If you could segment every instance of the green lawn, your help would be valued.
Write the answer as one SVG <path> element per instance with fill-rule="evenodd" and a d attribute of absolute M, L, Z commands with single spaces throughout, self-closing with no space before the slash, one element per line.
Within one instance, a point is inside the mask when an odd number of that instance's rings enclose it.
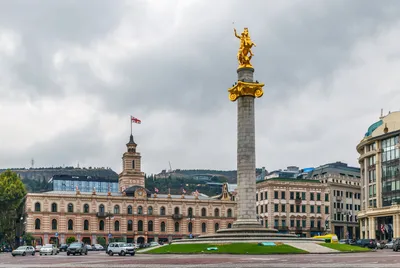
<path fill-rule="evenodd" d="M 323 246 L 336 250 L 343 252 L 366 252 L 371 251 L 370 249 L 356 246 L 345 244 L 336 244 L 326 243 L 322 243 L 319 245 Z"/>
<path fill-rule="evenodd" d="M 201 253 L 210 254 L 222 254 L 220 253 L 229 254 L 294 254 L 307 253 L 309 252 L 292 247 L 288 245 L 266 246 L 260 246 L 256 243 L 233 243 L 231 244 L 173 244 L 153 249 L 142 253 L 145 254 L 197 254 Z M 217 247 L 217 250 L 208 251 L 206 250 L 211 247 Z"/>

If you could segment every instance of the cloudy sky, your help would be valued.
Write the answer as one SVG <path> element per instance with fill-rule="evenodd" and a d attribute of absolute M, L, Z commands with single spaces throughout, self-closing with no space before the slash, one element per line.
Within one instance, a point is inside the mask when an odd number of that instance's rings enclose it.
<path fill-rule="evenodd" d="M 133 126 L 135 139 L 143 156 L 142 170 L 148 173 L 156 173 L 168 167 L 169 160 L 174 168 L 236 169 L 236 103 L 229 102 L 227 91 L 236 78 L 238 40 L 233 36 L 233 27 L 249 27 L 252 38 L 257 45 L 252 63 L 256 69 L 255 78 L 266 84 L 264 97 L 256 100 L 256 123 L 257 165 L 271 170 L 293 165 L 302 167 L 315 166 L 334 161 L 344 161 L 357 166 L 356 146 L 371 123 L 378 119 L 381 107 L 386 112 L 400 109 L 400 1 L 346 0 L 306 1 L 181 0 L 103 1 L 5 0 L 0 2 L 0 168 L 30 166 L 31 159 L 35 158 L 35 166 L 51 166 L 70 165 L 111 167 L 119 173 L 121 169 L 121 157 L 130 133 L 129 115 L 141 118 L 142 124 Z"/>

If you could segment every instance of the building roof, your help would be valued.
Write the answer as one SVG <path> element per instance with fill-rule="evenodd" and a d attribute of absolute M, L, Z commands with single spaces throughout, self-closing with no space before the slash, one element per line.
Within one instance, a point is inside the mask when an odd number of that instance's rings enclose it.
<path fill-rule="evenodd" d="M 313 183 L 320 184 L 322 183 L 318 180 L 309 179 L 305 179 L 297 178 L 299 179 L 293 178 L 289 178 L 279 177 L 275 177 L 277 178 L 272 178 L 265 180 L 256 182 L 259 183 L 271 181 L 289 182 L 304 183 Z"/>
<path fill-rule="evenodd" d="M 348 166 L 348 164 L 341 162 L 337 161 L 339 162 L 330 163 L 322 165 L 316 168 L 312 171 L 308 173 L 308 178 L 314 177 L 319 175 L 332 174 L 337 174 L 347 176 L 360 178 L 360 168 L 358 167 L 354 167 Z"/>
<path fill-rule="evenodd" d="M 49 192 L 35 193 L 29 193 L 29 195 L 55 195 L 72 196 L 76 197 L 76 191 L 47 191 Z M 218 200 L 203 195 L 199 195 L 198 198 L 200 200 Z M 196 196 L 192 195 L 187 195 L 183 196 L 185 197 L 184 199 L 194 200 Z M 106 192 L 96 192 L 96 196 L 106 196 L 109 194 Z M 170 195 L 172 200 L 173 199 L 182 199 L 182 195 Z M 157 194 L 157 198 L 168 198 L 168 194 Z M 112 192 L 111 197 L 116 196 L 120 197 L 123 196 L 122 193 L 113 193 Z M 80 192 L 81 195 L 92 195 L 92 192 Z M 152 193 L 150 198 L 154 198 L 154 193 L 153 195 Z"/>
<path fill-rule="evenodd" d="M 49 182 L 50 184 L 52 181 L 61 180 L 82 181 L 87 181 L 106 182 L 118 182 L 118 178 L 107 178 L 103 177 L 87 176 L 82 176 L 70 175 L 63 174 L 59 175 L 53 175 Z"/>

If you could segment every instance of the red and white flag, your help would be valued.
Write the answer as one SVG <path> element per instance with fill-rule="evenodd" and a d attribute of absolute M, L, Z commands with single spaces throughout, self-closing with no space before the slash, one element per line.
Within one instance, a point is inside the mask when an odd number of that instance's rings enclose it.
<path fill-rule="evenodd" d="M 141 120 L 132 116 L 131 115 L 131 120 L 132 122 L 137 124 L 141 124 Z"/>
<path fill-rule="evenodd" d="M 159 192 L 158 188 L 155 188 L 154 192 L 155 191 L 157 194 Z"/>
<path fill-rule="evenodd" d="M 182 189 L 183 194 L 187 193 L 186 192 L 186 190 L 184 189 Z"/>

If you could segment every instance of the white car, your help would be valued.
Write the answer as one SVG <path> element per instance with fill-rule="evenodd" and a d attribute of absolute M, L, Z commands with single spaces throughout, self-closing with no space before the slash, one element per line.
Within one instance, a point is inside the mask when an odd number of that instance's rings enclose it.
<path fill-rule="evenodd" d="M 121 256 L 125 256 L 125 255 L 129 254 L 132 256 L 136 255 L 135 254 L 135 250 L 134 247 L 128 244 L 120 242 L 116 242 L 114 243 L 110 243 L 108 246 L 107 251 L 106 253 L 110 256 L 114 256 L 112 255 L 117 254 Z"/>
<path fill-rule="evenodd" d="M 89 251 L 93 250 L 92 246 L 88 244 L 87 243 L 86 247 L 88 251 Z"/>
<path fill-rule="evenodd" d="M 157 242 L 151 242 L 150 245 L 150 247 L 159 246 L 161 245 Z"/>
<path fill-rule="evenodd" d="M 93 244 L 95 245 L 92 245 L 93 250 L 97 251 L 101 251 L 105 249 L 104 248 L 102 245 L 98 244 Z"/>
<path fill-rule="evenodd" d="M 39 251 L 40 255 L 56 255 L 58 254 L 58 250 L 55 245 L 49 244 L 45 244 L 47 245 L 42 246 Z"/>

